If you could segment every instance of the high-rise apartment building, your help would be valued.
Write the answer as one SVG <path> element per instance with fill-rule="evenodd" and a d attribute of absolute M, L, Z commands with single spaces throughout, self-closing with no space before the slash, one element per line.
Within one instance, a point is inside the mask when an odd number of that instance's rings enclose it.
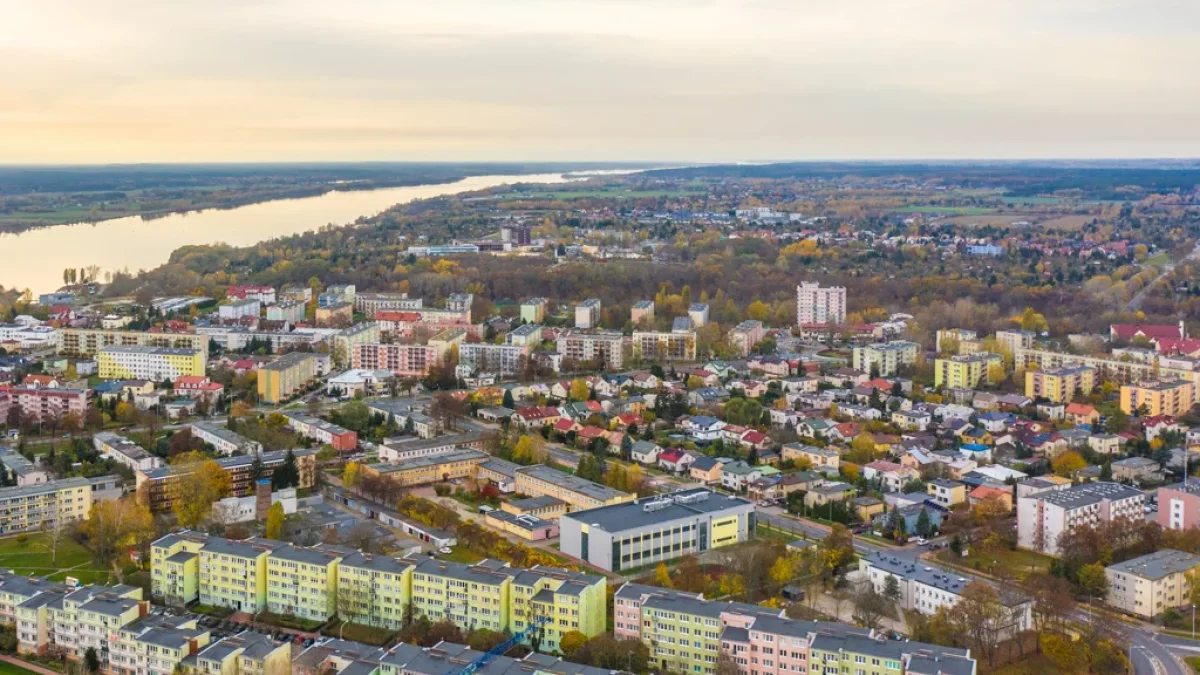
<path fill-rule="evenodd" d="M 818 282 L 802 282 L 797 288 L 797 325 L 814 324 L 841 324 L 845 322 L 846 312 L 846 287 L 831 287 L 821 288 Z"/>

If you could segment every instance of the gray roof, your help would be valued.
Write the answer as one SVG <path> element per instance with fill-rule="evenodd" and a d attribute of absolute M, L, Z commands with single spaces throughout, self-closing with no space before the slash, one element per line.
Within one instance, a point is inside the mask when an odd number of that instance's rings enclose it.
<path fill-rule="evenodd" d="M 1173 574 L 1189 571 L 1200 565 L 1200 556 L 1186 552 L 1170 549 L 1164 549 L 1119 563 L 1111 565 L 1106 569 L 1150 580 L 1158 580 Z"/>
<path fill-rule="evenodd" d="M 387 573 L 400 574 L 413 566 L 411 562 L 384 555 L 375 555 L 358 551 L 344 557 L 339 566 L 346 567 L 364 568 Z"/>
<path fill-rule="evenodd" d="M 63 489 L 92 485 L 87 478 L 75 477 L 46 482 L 32 485 L 8 487 L 0 489 L 0 501 L 19 497 L 23 497 L 53 493 Z"/>
<path fill-rule="evenodd" d="M 501 585 L 508 576 L 479 565 L 469 565 L 421 556 L 417 558 L 405 558 L 404 562 L 415 565 L 414 574 L 422 574 L 453 579 L 485 585 Z"/>
<path fill-rule="evenodd" d="M 510 505 L 521 510 L 526 510 L 550 507 L 562 506 L 566 503 L 552 496 L 544 495 L 514 501 L 510 502 Z"/>
<path fill-rule="evenodd" d="M 1105 482 L 1091 482 L 1073 486 L 1067 489 L 1048 492 L 1036 495 L 1037 499 L 1069 509 L 1073 509 L 1099 503 L 1106 500 L 1116 501 L 1144 496 L 1143 492 L 1135 488 L 1117 483 Z"/>
<path fill-rule="evenodd" d="M 274 559 L 285 560 L 314 565 L 326 565 L 337 559 L 353 553 L 350 549 L 320 544 L 310 547 L 298 547 L 290 544 L 278 548 L 272 551 L 270 557 Z"/>
<path fill-rule="evenodd" d="M 920 560 L 904 559 L 889 555 L 884 552 L 873 552 L 862 557 L 871 566 L 891 574 L 943 591 L 958 595 L 974 580 L 958 573 Z M 1012 607 L 1028 601 L 1025 597 L 1005 589 L 995 588 L 1003 604 Z"/>
<path fill-rule="evenodd" d="M 533 465 L 519 470 L 519 472 L 544 481 L 560 486 L 570 491 L 582 494 L 599 501 L 606 501 L 622 497 L 628 494 L 624 492 L 575 476 L 558 471 L 544 465 Z"/>
<path fill-rule="evenodd" d="M 284 545 L 283 543 L 269 540 L 255 538 L 244 540 L 232 540 L 219 537 L 211 537 L 204 545 L 202 551 L 210 554 L 227 555 L 245 558 L 256 558 Z"/>
<path fill-rule="evenodd" d="M 218 465 L 227 470 L 253 464 L 255 458 L 254 454 L 238 456 L 222 457 L 214 460 Z M 257 455 L 261 463 L 265 465 L 281 464 L 284 460 L 288 451 L 283 450 L 279 451 L 263 452 Z M 147 478 L 155 479 L 168 477 L 179 471 L 179 466 L 165 466 L 154 470 L 142 472 Z M 291 450 L 292 454 L 297 458 L 314 454 L 314 449 L 296 448 Z"/>
<path fill-rule="evenodd" d="M 588 524 L 590 528 L 596 528 L 613 533 L 681 519 L 688 519 L 733 509 L 753 510 L 753 504 L 744 498 L 720 494 L 705 488 L 695 488 L 664 495 L 570 513 L 562 517 Z M 708 497 L 698 497 L 702 494 Z"/>

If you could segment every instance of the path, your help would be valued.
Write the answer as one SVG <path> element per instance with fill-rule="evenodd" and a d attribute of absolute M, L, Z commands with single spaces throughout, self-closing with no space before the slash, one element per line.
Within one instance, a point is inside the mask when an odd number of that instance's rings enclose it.
<path fill-rule="evenodd" d="M 1163 279 L 1172 272 L 1178 263 L 1171 262 L 1164 265 L 1163 270 L 1152 282 L 1148 284 L 1127 303 L 1124 309 L 1127 312 L 1133 312 L 1139 310 L 1151 290 Z M 1196 247 L 1179 262 L 1183 262 L 1192 259 L 1200 258 L 1200 243 L 1197 243 Z"/>

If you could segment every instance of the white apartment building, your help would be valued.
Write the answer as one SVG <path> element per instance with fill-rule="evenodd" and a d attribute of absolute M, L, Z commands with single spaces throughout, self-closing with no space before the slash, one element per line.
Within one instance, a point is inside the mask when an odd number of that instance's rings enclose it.
<path fill-rule="evenodd" d="M 709 304 L 705 303 L 694 303 L 689 306 L 688 312 L 688 316 L 691 320 L 693 327 L 698 328 L 702 327 L 709 322 L 710 310 Z"/>
<path fill-rule="evenodd" d="M 245 299 L 243 300 L 236 300 L 220 305 L 218 309 L 218 316 L 222 321 L 237 320 L 244 317 L 252 316 L 256 317 L 260 315 L 261 303 L 255 299 Z"/>
<path fill-rule="evenodd" d="M 458 345 L 460 363 L 472 363 L 479 373 L 499 373 L 503 375 L 514 375 L 518 373 L 524 360 L 528 355 L 528 347 L 524 345 L 512 344 L 499 345 L 484 343 L 462 343 Z"/>
<path fill-rule="evenodd" d="M 953 571 L 927 564 L 921 560 L 903 559 L 892 556 L 885 552 L 874 552 L 861 557 L 859 561 L 859 572 L 865 576 L 865 583 L 870 583 L 878 594 L 884 593 L 888 577 L 893 577 L 897 580 L 900 590 L 899 606 L 905 610 L 913 610 L 926 615 L 933 615 L 942 607 L 951 608 L 960 600 L 964 589 L 973 581 Z M 997 587 L 997 595 L 1008 611 L 1000 626 L 1002 634 L 1008 634 L 1032 629 L 1032 604 L 1031 599 Z"/>
<path fill-rule="evenodd" d="M 300 300 L 285 300 L 276 304 L 267 307 L 266 316 L 268 321 L 283 322 L 290 324 L 295 324 L 305 321 L 306 303 Z"/>
<path fill-rule="evenodd" d="M 99 432 L 93 435 L 93 446 L 103 457 L 111 459 L 136 471 L 148 471 L 163 466 L 162 459 L 147 452 L 144 448 L 124 437 L 112 432 Z"/>
<path fill-rule="evenodd" d="M 569 331 L 559 336 L 557 342 L 557 351 L 563 355 L 564 360 L 570 360 L 577 363 L 594 362 L 604 369 L 620 369 L 623 364 L 623 355 L 624 337 L 621 333 L 604 331 L 586 332 Z"/>
<path fill-rule="evenodd" d="M 575 327 L 579 329 L 590 329 L 598 327 L 601 313 L 601 301 L 598 299 L 589 299 L 575 307 Z"/>
<path fill-rule="evenodd" d="M 1062 534 L 1078 526 L 1107 522 L 1120 518 L 1144 519 L 1145 494 L 1136 488 L 1112 482 L 1093 482 L 1073 486 L 1067 489 L 1049 491 L 1018 498 L 1017 510 L 1018 522 L 1018 546 L 1052 555 L 1059 555 L 1059 539 Z"/>
<path fill-rule="evenodd" d="M 833 287 L 821 288 L 818 282 L 802 282 L 797 287 L 797 325 L 814 324 L 841 324 L 845 322 L 846 312 L 846 287 Z"/>
<path fill-rule="evenodd" d="M 188 426 L 193 436 L 213 447 L 219 453 L 226 456 L 230 456 L 236 451 L 241 451 L 245 454 L 252 455 L 264 451 L 261 444 L 238 434 L 218 424 L 209 422 L 197 422 Z"/>

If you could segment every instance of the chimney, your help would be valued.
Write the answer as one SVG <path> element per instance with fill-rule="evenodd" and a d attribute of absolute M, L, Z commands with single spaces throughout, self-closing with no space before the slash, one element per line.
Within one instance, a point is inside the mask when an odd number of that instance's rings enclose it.
<path fill-rule="evenodd" d="M 270 479 L 259 479 L 256 483 L 255 487 L 256 509 L 256 516 L 258 521 L 266 521 L 267 513 L 271 505 L 271 496 L 272 492 Z"/>

